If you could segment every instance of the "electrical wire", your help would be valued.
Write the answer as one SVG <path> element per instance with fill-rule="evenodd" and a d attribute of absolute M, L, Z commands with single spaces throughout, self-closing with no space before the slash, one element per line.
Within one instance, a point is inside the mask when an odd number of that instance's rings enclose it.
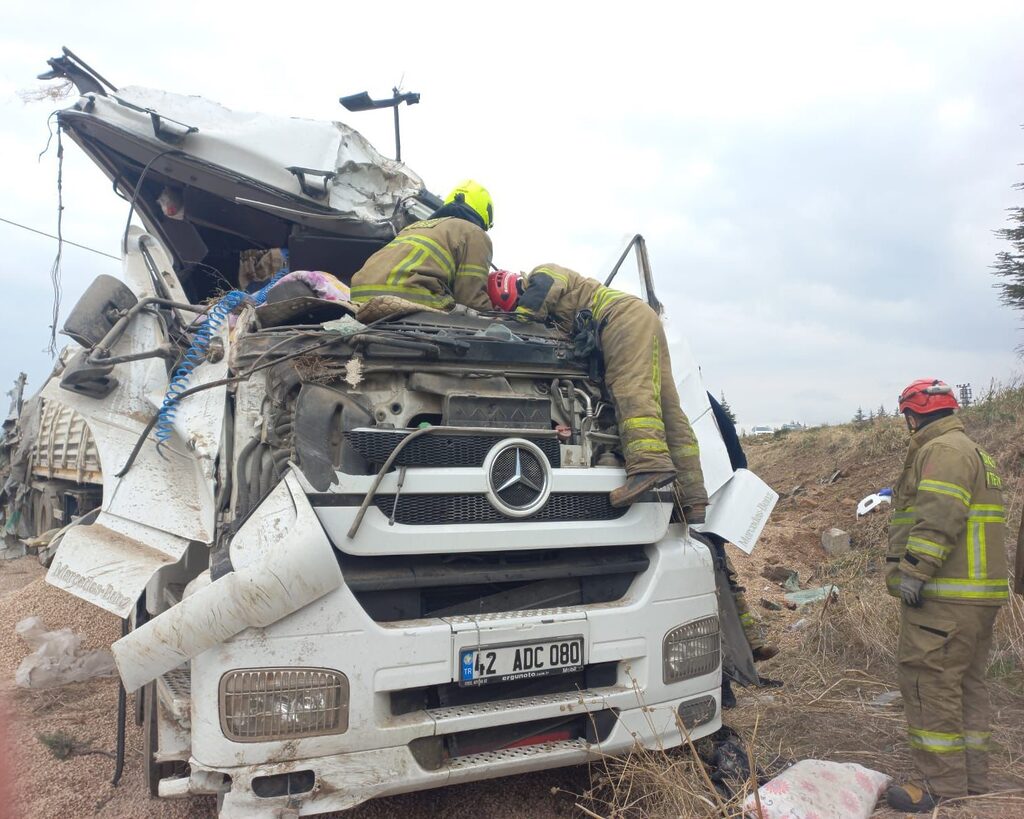
<path fill-rule="evenodd" d="M 50 272 L 53 295 L 51 330 L 50 340 L 47 349 L 52 357 L 56 355 L 57 349 L 57 342 L 56 338 L 62 292 L 61 281 L 61 266 L 63 251 L 62 220 L 64 211 L 62 192 L 63 149 L 61 137 L 62 130 L 59 121 L 56 133 L 57 147 L 57 251 Z"/>
<path fill-rule="evenodd" d="M 288 251 L 282 251 L 285 259 L 285 265 L 255 294 L 249 294 L 236 290 L 227 293 L 205 314 L 206 319 L 196 332 L 190 345 L 182 357 L 169 385 L 157 417 L 155 432 L 158 453 L 163 456 L 162 448 L 173 435 L 175 418 L 180 400 L 186 390 L 192 371 L 205 359 L 212 337 L 220 328 L 231 312 L 244 302 L 249 301 L 258 306 L 265 302 L 270 289 L 288 272 Z"/>
<path fill-rule="evenodd" d="M 134 213 L 136 203 L 144 181 L 152 165 L 159 159 L 169 154 L 181 152 L 176 149 L 167 149 L 155 155 L 144 167 L 138 179 L 135 184 L 133 194 L 130 200 L 130 204 L 122 242 L 122 251 L 127 253 L 127 246 L 128 236 L 131 225 L 131 220 Z M 59 143 L 59 129 L 58 131 L 58 145 Z"/>
<path fill-rule="evenodd" d="M 121 261 L 120 257 L 105 252 L 91 247 L 74 242 L 11 220 L 0 216 L 0 222 L 14 226 L 44 237 L 63 242 L 63 244 L 73 246 L 108 258 L 117 261 Z"/>

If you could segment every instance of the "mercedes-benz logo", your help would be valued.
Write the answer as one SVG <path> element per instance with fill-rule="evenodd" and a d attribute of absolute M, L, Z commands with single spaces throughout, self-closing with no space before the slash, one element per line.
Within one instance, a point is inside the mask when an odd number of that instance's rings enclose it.
<path fill-rule="evenodd" d="M 500 512 L 508 517 L 525 518 L 537 513 L 546 503 L 550 494 L 551 482 L 550 465 L 542 450 L 535 444 L 525 439 L 509 439 L 496 445 L 486 456 L 484 467 L 487 477 L 487 497 L 491 504 Z"/>

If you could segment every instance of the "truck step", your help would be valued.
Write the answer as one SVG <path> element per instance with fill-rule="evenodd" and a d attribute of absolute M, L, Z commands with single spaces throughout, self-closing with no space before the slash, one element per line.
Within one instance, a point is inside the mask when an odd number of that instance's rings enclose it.
<path fill-rule="evenodd" d="M 159 701 L 164 703 L 174 720 L 183 724 L 188 724 L 190 719 L 191 682 L 190 677 L 190 667 L 187 663 L 170 671 L 158 678 L 158 693 Z"/>

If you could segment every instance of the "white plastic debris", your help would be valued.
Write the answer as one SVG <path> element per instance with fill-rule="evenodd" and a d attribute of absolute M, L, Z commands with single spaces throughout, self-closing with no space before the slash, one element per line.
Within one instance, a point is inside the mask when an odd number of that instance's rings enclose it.
<path fill-rule="evenodd" d="M 67 629 L 47 631 L 40 617 L 29 617 L 19 622 L 15 627 L 15 631 L 34 651 L 23 660 L 15 673 L 15 682 L 20 687 L 37 689 L 57 686 L 101 676 L 111 676 L 116 673 L 113 658 L 108 648 L 85 652 L 81 648 L 82 636 Z"/>
<path fill-rule="evenodd" d="M 890 780 L 887 775 L 853 763 L 840 763 L 822 760 L 802 760 L 758 789 L 762 819 L 788 819 L 792 817 L 816 817 L 820 819 L 868 819 L 873 812 L 878 799 Z M 746 816 L 753 818 L 758 816 L 755 794 L 750 794 L 743 805 Z"/>
<path fill-rule="evenodd" d="M 878 507 L 883 503 L 892 504 L 892 489 L 886 488 L 867 496 L 860 501 L 857 508 L 857 517 L 864 516 Z"/>

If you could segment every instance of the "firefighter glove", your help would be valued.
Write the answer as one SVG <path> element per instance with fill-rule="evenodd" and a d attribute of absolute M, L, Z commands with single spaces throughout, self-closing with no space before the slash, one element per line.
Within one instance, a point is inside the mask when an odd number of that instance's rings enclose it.
<path fill-rule="evenodd" d="M 901 576 L 901 580 L 899 588 L 901 598 L 907 606 L 917 608 L 923 603 L 922 592 L 925 581 L 904 573 Z"/>

